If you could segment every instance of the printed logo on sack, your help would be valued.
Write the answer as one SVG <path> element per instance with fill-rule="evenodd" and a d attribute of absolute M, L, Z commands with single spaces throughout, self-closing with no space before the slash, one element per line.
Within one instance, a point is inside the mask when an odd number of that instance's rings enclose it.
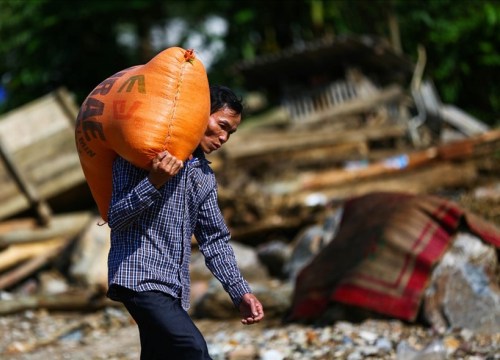
<path fill-rule="evenodd" d="M 105 96 L 109 94 L 118 79 L 128 72 L 131 68 L 117 73 L 103 81 L 96 87 L 82 105 L 76 120 L 76 137 L 77 149 L 80 154 L 85 154 L 90 157 L 94 157 L 96 154 L 90 143 L 94 138 L 106 143 L 106 138 L 100 117 L 104 114 L 106 103 L 96 98 L 96 96 Z M 115 119 L 122 120 L 131 118 L 135 112 L 140 106 L 142 102 L 134 101 L 129 107 L 126 100 L 117 100 L 112 102 L 112 114 Z M 124 92 L 129 93 L 134 91 L 135 88 L 138 93 L 146 94 L 145 75 L 134 75 L 127 79 L 118 89 L 118 93 Z"/>

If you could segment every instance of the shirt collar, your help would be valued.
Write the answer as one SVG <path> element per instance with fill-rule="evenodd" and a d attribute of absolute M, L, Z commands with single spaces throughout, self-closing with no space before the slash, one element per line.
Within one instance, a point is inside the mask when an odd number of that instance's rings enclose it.
<path fill-rule="evenodd" d="M 206 163 L 210 164 L 211 162 L 207 160 L 205 154 L 202 149 L 201 147 L 197 147 L 193 152 L 188 161 L 191 164 L 196 166 L 202 162 L 206 162 Z"/>

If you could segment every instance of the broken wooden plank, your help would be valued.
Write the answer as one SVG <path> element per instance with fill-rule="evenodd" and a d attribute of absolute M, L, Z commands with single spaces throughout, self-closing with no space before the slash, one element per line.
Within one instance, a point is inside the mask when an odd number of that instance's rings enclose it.
<path fill-rule="evenodd" d="M 6 221 L 0 223 L 0 248 L 8 245 L 40 241 L 56 237 L 63 237 L 72 238 L 84 229 L 91 220 L 93 216 L 91 211 L 82 211 L 70 213 L 54 215 L 48 226 L 39 226 L 36 221 L 32 218 L 15 219 Z"/>
<path fill-rule="evenodd" d="M 282 233 L 287 231 L 299 229 L 304 226 L 312 223 L 312 220 L 310 216 L 294 216 L 292 217 L 285 217 L 278 219 L 277 218 L 271 219 L 266 219 L 244 226 L 239 226 L 231 229 L 231 237 L 236 241 L 249 244 L 255 246 L 266 239 L 266 235 L 276 233 Z"/>
<path fill-rule="evenodd" d="M 455 106 L 451 105 L 443 105 L 439 110 L 440 115 L 443 120 L 464 134 L 468 136 L 472 136 L 486 132 L 490 130 L 490 127 L 476 118 Z"/>
<path fill-rule="evenodd" d="M 260 171 L 264 177 L 268 177 L 274 173 L 284 173 L 288 172 L 292 169 L 307 169 L 319 167 L 337 166 L 348 160 L 364 158 L 369 156 L 369 147 L 367 143 L 363 142 L 355 142 L 351 143 L 346 143 L 312 147 L 308 149 L 304 149 L 274 152 L 253 156 L 244 157 L 227 161 L 226 168 L 236 166 L 239 168 L 243 168 L 248 172 L 253 172 L 254 169 Z"/>
<path fill-rule="evenodd" d="M 10 287 L 14 285 L 30 275 L 40 268 L 45 265 L 58 255 L 61 250 L 62 246 L 46 248 L 47 251 L 35 256 L 20 264 L 13 269 L 5 273 L 0 274 L 0 289 L 5 289 Z"/>
<path fill-rule="evenodd" d="M 356 143 L 365 143 L 385 139 L 405 137 L 407 129 L 405 125 L 398 124 L 373 127 L 365 127 L 361 129 L 357 129 L 334 131 L 336 130 L 326 131 L 325 129 L 292 131 L 275 131 L 257 132 L 253 133 L 249 132 L 240 135 L 235 133 L 232 139 L 223 148 L 225 158 L 232 159 L 269 155 L 280 152 L 298 151 L 311 148 L 337 144 Z"/>
<path fill-rule="evenodd" d="M 39 198 L 48 199 L 85 182 L 84 177 L 74 143 L 74 110 L 76 106 L 70 96 L 61 91 L 56 91 L 5 114 L 0 117 L 0 137 L 2 141 L 4 151 L 10 155 L 10 163 L 14 165 L 18 174 L 22 175 L 24 182 L 30 185 Z M 0 219 L 8 217 L 30 208 L 31 203 L 14 179 L 4 161 L 0 161 L 0 215 Z"/>
<path fill-rule="evenodd" d="M 42 242 L 18 244 L 9 246 L 8 248 L 0 252 L 0 272 L 10 268 L 15 265 L 35 257 L 50 253 L 56 249 L 62 248 L 68 241 L 68 239 L 60 237 L 46 240 Z"/>
<path fill-rule="evenodd" d="M 477 168 L 473 162 L 466 162 L 457 164 L 450 162 L 439 162 L 433 164 L 401 173 L 396 173 L 389 176 L 366 179 L 358 182 L 341 184 L 320 189 L 297 191 L 287 194 L 288 199 L 291 207 L 294 204 L 307 204 L 311 202 L 311 198 L 321 199 L 325 203 L 334 200 L 343 200 L 353 196 L 358 196 L 373 192 L 395 191 L 412 193 L 416 194 L 435 193 L 444 189 L 455 188 L 467 188 L 479 180 L 479 173 Z"/>
<path fill-rule="evenodd" d="M 378 176 L 392 174 L 422 166 L 438 160 L 465 160 L 473 156 L 488 143 L 498 142 L 500 139 L 500 130 L 494 130 L 474 137 L 423 150 L 395 156 L 367 165 L 368 166 L 352 169 L 334 169 L 321 172 L 305 173 L 299 177 L 297 186 L 302 189 L 317 189 L 361 180 Z"/>
<path fill-rule="evenodd" d="M 407 154 L 398 155 L 363 167 L 351 169 L 336 169 L 327 171 L 310 173 L 301 175 L 299 188 L 306 190 L 319 189 L 325 187 L 348 183 L 383 175 L 391 174 L 415 168 L 428 163 L 437 158 L 438 153 L 436 149 L 431 148 L 426 150 Z"/>
<path fill-rule="evenodd" d="M 0 138 L 0 158 L 4 163 L 9 172 L 9 174 L 14 180 L 22 193 L 26 196 L 31 207 L 35 208 L 38 215 L 38 221 L 43 225 L 49 224 L 52 211 L 46 200 L 41 197 L 40 196 L 35 188 L 27 179 L 19 169 L 4 145 L 1 136 Z"/>

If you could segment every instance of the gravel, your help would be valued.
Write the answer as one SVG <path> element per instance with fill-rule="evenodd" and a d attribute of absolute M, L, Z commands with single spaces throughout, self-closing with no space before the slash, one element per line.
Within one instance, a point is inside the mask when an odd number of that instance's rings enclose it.
<path fill-rule="evenodd" d="M 454 329 L 441 336 L 422 326 L 406 324 L 396 320 L 368 320 L 361 323 L 339 322 L 326 326 L 317 327 L 300 324 L 283 324 L 275 319 L 268 319 L 256 325 L 244 326 L 237 320 L 216 320 L 200 319 L 195 321 L 206 338 L 213 360 L 242 360 L 343 359 L 347 360 L 368 359 L 423 360 L 456 359 L 481 360 L 500 360 L 500 334 L 476 334 L 464 329 Z M 29 311 L 0 318 L 0 359 L 46 360 L 53 359 L 89 360 L 94 359 L 120 360 L 139 359 L 140 350 L 137 329 L 126 311 L 122 308 L 108 308 L 92 313 L 49 313 L 45 311 Z"/>

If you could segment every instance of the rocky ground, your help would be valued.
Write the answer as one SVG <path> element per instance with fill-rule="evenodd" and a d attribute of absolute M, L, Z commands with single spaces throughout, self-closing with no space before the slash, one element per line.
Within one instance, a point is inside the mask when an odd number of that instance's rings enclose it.
<path fill-rule="evenodd" d="M 500 359 L 500 334 L 475 334 L 466 330 L 455 330 L 438 337 L 425 327 L 405 324 L 399 321 L 383 320 L 370 320 L 357 324 L 346 322 L 338 322 L 332 325 L 319 327 L 290 324 L 284 325 L 275 319 L 269 319 L 255 326 L 242 326 L 237 319 L 222 321 L 200 319 L 196 321 L 209 343 L 209 350 L 214 360 L 241 360 L 260 359 L 264 360 L 307 359 L 394 359 L 398 360 L 447 359 L 491 360 Z M 7 360 L 55 360 L 62 359 L 81 360 L 102 359 L 127 360 L 138 359 L 140 351 L 137 330 L 133 322 L 124 309 L 112 307 L 88 314 L 68 313 L 50 314 L 44 311 L 29 311 L 0 318 L 0 358 Z"/>
<path fill-rule="evenodd" d="M 353 360 L 363 359 L 424 360 L 458 359 L 471 360 L 500 360 L 500 333 L 488 334 L 475 333 L 465 329 L 450 329 L 442 336 L 421 325 L 407 324 L 397 320 L 369 320 L 359 323 L 354 323 L 343 321 L 320 327 L 292 324 L 283 324 L 277 319 L 269 316 L 261 323 L 254 326 L 242 326 L 238 320 L 219 320 L 197 319 L 197 324 L 206 338 L 213 360 L 287 360 L 330 359 Z M 28 311 L 10 315 L 0 316 L 0 360 L 104 360 L 139 360 L 140 349 L 137 328 L 125 310 L 120 307 L 108 307 L 98 311 L 86 313 L 77 312 L 51 313 L 44 310 Z M 462 197 L 459 203 L 488 219 L 500 225 L 500 196 L 479 200 L 475 197 Z"/>

